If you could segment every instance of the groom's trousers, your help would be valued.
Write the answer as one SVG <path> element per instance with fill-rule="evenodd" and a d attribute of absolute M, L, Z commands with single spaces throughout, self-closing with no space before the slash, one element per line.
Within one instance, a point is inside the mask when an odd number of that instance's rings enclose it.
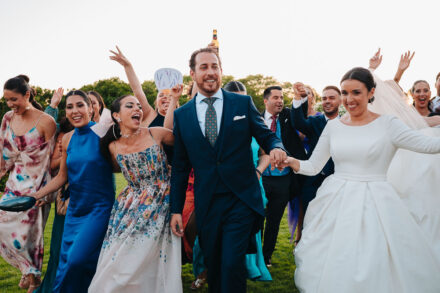
<path fill-rule="evenodd" d="M 245 255 L 251 241 L 251 237 L 255 237 L 254 231 L 257 224 L 258 217 L 256 212 L 251 209 L 235 195 L 230 193 L 214 194 L 209 207 L 204 221 L 201 225 L 199 236 L 200 243 L 203 253 L 208 271 L 208 280 L 209 292 L 214 293 L 246 293 L 246 282 L 247 274 L 245 262 Z"/>

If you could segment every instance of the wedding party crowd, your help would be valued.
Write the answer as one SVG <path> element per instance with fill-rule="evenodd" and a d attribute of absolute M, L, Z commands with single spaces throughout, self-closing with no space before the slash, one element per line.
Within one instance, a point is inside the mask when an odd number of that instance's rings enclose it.
<path fill-rule="evenodd" d="M 22 273 L 18 287 L 29 292 L 183 292 L 182 265 L 191 262 L 194 276 L 190 289 L 197 291 L 207 287 L 210 292 L 247 293 L 247 280 L 271 282 L 272 261 L 282 220 L 286 210 L 293 244 L 296 269 L 292 277 L 299 292 L 351 293 L 374 292 L 440 293 L 440 200 L 438 188 L 440 177 L 440 74 L 415 81 L 408 93 L 398 84 L 415 56 L 410 51 L 402 55 L 393 80 L 381 80 L 374 72 L 383 61 L 380 49 L 369 61 L 369 68 L 356 67 L 344 73 L 339 84 L 325 86 L 319 96 L 313 87 L 298 81 L 293 84 L 293 99 L 286 104 L 286 89 L 277 84 L 269 85 L 263 92 L 264 112 L 258 111 L 244 84 L 238 81 L 222 82 L 223 71 L 218 46 L 211 44 L 192 53 L 189 62 L 191 87 L 184 87 L 181 72 L 167 67 L 157 71 L 155 77 L 158 94 L 153 108 L 149 103 L 132 64 L 119 48 L 111 52 L 110 59 L 123 66 L 133 95 L 120 96 L 108 106 L 97 91 L 72 90 L 64 94 L 63 87 L 55 91 L 48 107 L 44 109 L 35 99 L 36 94 L 25 75 L 14 76 L 4 83 L 2 101 L 11 110 L 2 117 L 0 132 L 0 178 L 7 176 L 6 186 L 0 199 L 0 256 Z M 51 234 L 48 266 L 42 279 L 44 249 L 43 238 L 51 205 L 55 208 Z M 1 208 L 18 200 L 33 200 L 30 208 L 13 211 Z M 115 196 L 115 174 L 121 171 L 128 185 Z M 183 105 L 178 104 L 184 90 L 192 98 Z M 65 99 L 65 117 L 59 117 L 58 104 Z M 428 81 L 435 81 L 435 89 L 431 89 Z"/>

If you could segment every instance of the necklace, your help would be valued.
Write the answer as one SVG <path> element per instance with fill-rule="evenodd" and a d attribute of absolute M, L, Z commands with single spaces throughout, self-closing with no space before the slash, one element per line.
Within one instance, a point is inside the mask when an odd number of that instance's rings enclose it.
<path fill-rule="evenodd" d="M 136 131 L 130 134 L 123 134 L 121 130 L 121 137 L 124 138 L 129 138 L 133 136 L 137 136 L 140 132 L 141 131 L 141 127 L 139 127 Z"/>

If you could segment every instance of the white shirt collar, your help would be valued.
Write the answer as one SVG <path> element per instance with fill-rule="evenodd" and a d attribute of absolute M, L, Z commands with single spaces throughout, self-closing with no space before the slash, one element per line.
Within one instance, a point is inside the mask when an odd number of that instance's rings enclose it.
<path fill-rule="evenodd" d="M 219 100 L 223 100 L 223 93 L 221 89 L 219 89 L 215 94 L 210 97 L 215 97 Z M 204 99 L 207 97 L 205 96 L 199 92 L 198 92 L 196 96 L 196 103 L 202 103 L 203 99 Z"/>
<path fill-rule="evenodd" d="M 266 110 L 264 112 L 264 119 L 267 120 L 272 119 L 272 117 L 273 115 Z M 278 117 L 279 115 L 280 114 L 275 115 Z"/>

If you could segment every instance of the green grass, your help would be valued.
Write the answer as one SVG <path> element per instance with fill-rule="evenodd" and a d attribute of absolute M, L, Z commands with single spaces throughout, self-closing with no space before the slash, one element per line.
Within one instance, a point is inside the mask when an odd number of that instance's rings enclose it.
<path fill-rule="evenodd" d="M 295 267 L 293 253 L 292 255 L 293 245 L 289 241 L 289 234 L 286 217 L 284 215 L 280 228 L 276 249 L 272 258 L 272 266 L 270 270 L 273 280 L 272 282 L 260 282 L 248 281 L 248 292 L 255 293 L 271 293 L 298 292 L 294 284 L 293 276 Z M 19 271 L 8 264 L 0 257 L 0 293 L 13 292 L 26 292 L 18 288 L 18 283 L 20 279 L 21 275 Z M 52 228 L 52 224 L 54 216 L 54 207 L 52 207 L 45 230 L 44 235 L 45 251 L 43 267 L 43 275 L 46 270 L 49 254 L 50 247 L 49 247 Z M 190 264 L 185 264 L 182 269 L 182 279 L 184 292 L 193 292 L 188 288 L 194 279 L 192 272 L 192 268 Z M 126 184 L 125 180 L 121 174 L 116 175 L 117 192 L 119 192 Z M 208 290 L 202 290 L 201 292 L 208 292 Z"/>

